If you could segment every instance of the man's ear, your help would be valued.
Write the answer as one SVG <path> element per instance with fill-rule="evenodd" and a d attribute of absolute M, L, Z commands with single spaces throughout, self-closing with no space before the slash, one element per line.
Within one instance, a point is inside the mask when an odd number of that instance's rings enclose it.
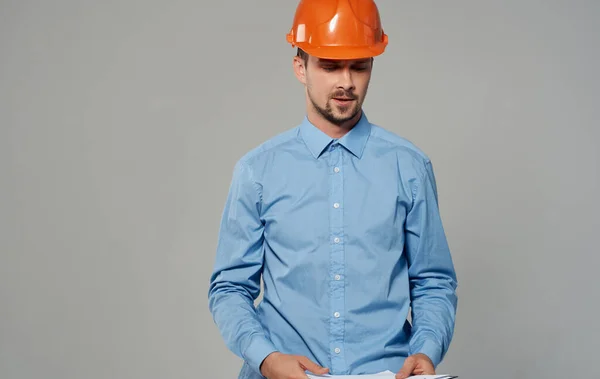
<path fill-rule="evenodd" d="M 297 78 L 302 84 L 306 85 L 306 63 L 302 58 L 298 56 L 294 56 L 293 62 L 293 66 L 294 72 Z"/>

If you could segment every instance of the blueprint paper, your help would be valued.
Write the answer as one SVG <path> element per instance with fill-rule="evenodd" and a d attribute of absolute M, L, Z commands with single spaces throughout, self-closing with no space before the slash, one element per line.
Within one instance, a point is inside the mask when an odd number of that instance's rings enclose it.
<path fill-rule="evenodd" d="M 319 375 L 307 374 L 310 379 L 321 379 L 325 378 L 332 379 L 395 379 L 395 373 L 388 370 L 374 374 L 354 375 Z M 452 379 L 457 378 L 456 376 L 442 375 L 414 375 L 416 376 L 411 376 L 407 379 Z"/>

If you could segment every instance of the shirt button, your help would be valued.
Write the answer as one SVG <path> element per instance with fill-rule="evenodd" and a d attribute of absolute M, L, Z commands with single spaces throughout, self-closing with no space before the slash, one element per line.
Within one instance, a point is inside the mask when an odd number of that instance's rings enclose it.
<path fill-rule="evenodd" d="M 342 278 L 341 277 L 340 275 L 335 275 L 335 280 L 338 281 Z"/>
<path fill-rule="evenodd" d="M 336 237 L 335 239 L 334 237 L 334 242 L 337 243 L 341 242 L 340 241 L 340 238 Z"/>
<path fill-rule="evenodd" d="M 334 351 L 337 355 L 338 354 L 341 352 L 341 349 L 339 348 L 335 348 Z"/>
<path fill-rule="evenodd" d="M 334 208 L 339 208 L 340 204 L 339 203 L 335 203 L 333 204 Z"/>
<path fill-rule="evenodd" d="M 335 167 L 334 170 L 334 172 L 338 173 L 339 171 L 340 173 L 340 168 L 339 167 Z"/>
<path fill-rule="evenodd" d="M 335 318 L 339 318 L 340 317 L 340 313 L 339 312 L 335 312 L 334 315 Z"/>

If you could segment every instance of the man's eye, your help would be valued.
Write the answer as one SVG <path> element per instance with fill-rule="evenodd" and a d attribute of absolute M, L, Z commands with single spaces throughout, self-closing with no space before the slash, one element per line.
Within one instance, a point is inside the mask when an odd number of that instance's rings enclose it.
<path fill-rule="evenodd" d="M 334 66 L 324 66 L 323 69 L 327 71 L 332 71 L 336 69 L 336 67 Z"/>

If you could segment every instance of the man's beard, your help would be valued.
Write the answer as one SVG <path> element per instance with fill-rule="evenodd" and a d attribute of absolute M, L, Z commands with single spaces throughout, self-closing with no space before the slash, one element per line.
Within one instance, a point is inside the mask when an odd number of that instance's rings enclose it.
<path fill-rule="evenodd" d="M 325 108 L 319 106 L 314 100 L 309 90 L 308 95 L 311 102 L 316 111 L 327 120 L 333 124 L 339 126 L 348 121 L 354 118 L 361 110 L 361 105 L 357 96 L 352 94 L 348 94 L 344 92 L 337 92 L 332 95 L 328 100 L 326 104 Z M 339 117 L 334 114 L 331 103 L 335 97 L 339 97 L 352 98 L 354 105 L 349 105 L 343 108 L 344 109 L 353 106 L 353 109 L 349 112 L 347 116 L 343 116 Z"/>

